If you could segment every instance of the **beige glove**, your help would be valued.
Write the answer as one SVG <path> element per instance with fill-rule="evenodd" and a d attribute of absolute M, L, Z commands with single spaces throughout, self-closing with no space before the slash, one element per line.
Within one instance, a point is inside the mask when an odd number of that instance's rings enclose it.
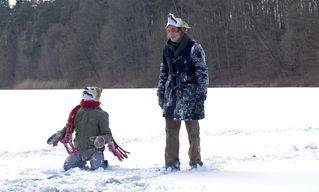
<path fill-rule="evenodd" d="M 97 136 L 94 141 L 94 146 L 98 149 L 103 148 L 104 147 L 106 143 L 105 144 L 105 140 L 103 136 Z"/>

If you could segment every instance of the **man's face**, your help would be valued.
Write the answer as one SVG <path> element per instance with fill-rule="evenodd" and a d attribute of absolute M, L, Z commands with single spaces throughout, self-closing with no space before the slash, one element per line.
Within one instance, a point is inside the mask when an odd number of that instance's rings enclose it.
<path fill-rule="evenodd" d="M 166 32 L 168 40 L 169 38 L 172 42 L 177 43 L 179 43 L 180 42 L 182 38 L 184 33 L 182 29 L 180 28 L 178 28 L 174 26 L 169 25 L 169 26 L 166 27 Z"/>

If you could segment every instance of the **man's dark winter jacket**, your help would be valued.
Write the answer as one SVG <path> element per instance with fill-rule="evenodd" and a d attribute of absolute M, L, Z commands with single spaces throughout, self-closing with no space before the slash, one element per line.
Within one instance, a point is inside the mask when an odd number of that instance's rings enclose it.
<path fill-rule="evenodd" d="M 163 110 L 163 116 L 167 118 L 173 118 L 179 120 L 199 120 L 205 118 L 204 109 L 204 102 L 206 98 L 208 83 L 208 73 L 205 58 L 205 54 L 202 47 L 192 39 L 185 34 L 178 46 L 169 40 L 164 47 L 163 52 L 163 61 L 160 68 L 160 74 L 157 93 L 160 105 Z"/>

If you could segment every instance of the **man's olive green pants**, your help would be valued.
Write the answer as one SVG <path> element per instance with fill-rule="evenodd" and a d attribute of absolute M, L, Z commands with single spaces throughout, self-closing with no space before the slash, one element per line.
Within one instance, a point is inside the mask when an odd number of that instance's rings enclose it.
<path fill-rule="evenodd" d="M 165 158 L 165 164 L 168 166 L 174 166 L 174 165 L 178 160 L 179 162 L 179 133 L 181 125 L 181 121 L 179 120 L 175 120 L 168 118 L 166 118 L 166 137 Z M 190 121 L 184 121 L 185 123 L 188 135 L 189 142 L 189 146 L 188 155 L 190 160 L 188 165 L 192 166 L 198 164 L 201 166 L 203 164 L 201 160 L 200 149 L 200 141 L 199 122 L 196 120 L 192 120 Z"/>

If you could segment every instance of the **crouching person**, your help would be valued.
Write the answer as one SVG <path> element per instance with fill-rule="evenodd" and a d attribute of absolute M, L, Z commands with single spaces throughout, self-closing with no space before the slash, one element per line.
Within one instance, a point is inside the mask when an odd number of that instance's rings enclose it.
<path fill-rule="evenodd" d="M 65 161 L 63 167 L 65 171 L 77 167 L 87 169 L 86 162 L 90 161 L 90 169 L 93 170 L 100 168 L 108 168 L 108 162 L 104 158 L 105 145 L 108 145 L 109 149 L 114 149 L 114 145 L 109 124 L 109 117 L 108 113 L 101 109 L 99 100 L 103 89 L 96 87 L 87 87 L 83 90 L 81 103 L 70 112 L 67 124 L 62 130 L 56 133 L 48 139 L 48 144 L 52 144 L 55 146 L 59 141 L 64 144 L 69 154 L 69 155 Z M 75 137 L 72 142 L 72 133 L 75 132 Z"/>

